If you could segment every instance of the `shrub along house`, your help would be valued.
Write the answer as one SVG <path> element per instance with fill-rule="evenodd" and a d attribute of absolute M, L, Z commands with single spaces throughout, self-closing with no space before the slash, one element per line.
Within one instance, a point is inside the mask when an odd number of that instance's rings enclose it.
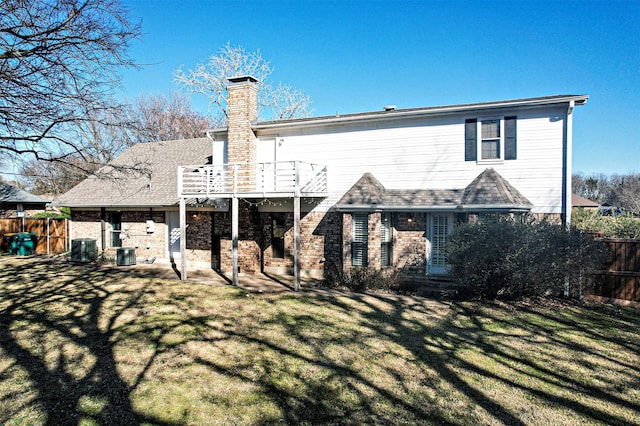
<path fill-rule="evenodd" d="M 529 213 L 568 224 L 570 220 L 572 125 L 574 106 L 586 104 L 588 96 L 566 95 L 447 106 L 404 109 L 385 107 L 382 111 L 257 123 L 256 80 L 249 76 L 230 80 L 228 127 L 206 131 L 202 139 L 136 145 L 115 161 L 113 167 L 144 163 L 145 175 L 125 176 L 119 169 L 106 169 L 121 178 L 107 181 L 96 178 L 87 179 L 62 197 L 61 204 L 71 207 L 73 237 L 97 237 L 103 249 L 120 245 L 135 246 L 142 252 L 179 261 L 183 279 L 187 274 L 187 260 L 203 260 L 237 280 L 237 273 L 294 273 L 297 283 L 301 274 L 320 276 L 334 268 L 340 270 L 355 267 L 398 268 L 417 276 L 446 273 L 444 245 L 456 221 L 476 220 L 484 215 Z"/>

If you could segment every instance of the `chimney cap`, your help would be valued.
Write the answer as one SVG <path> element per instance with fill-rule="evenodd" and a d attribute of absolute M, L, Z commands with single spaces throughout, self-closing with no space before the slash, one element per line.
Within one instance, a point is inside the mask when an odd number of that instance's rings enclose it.
<path fill-rule="evenodd" d="M 236 76 L 228 78 L 228 81 L 233 84 L 243 83 L 248 82 L 253 83 L 257 83 L 258 81 L 256 78 L 250 75 L 245 75 L 241 76 Z"/>
<path fill-rule="evenodd" d="M 387 105 L 383 107 L 384 111 L 394 111 L 396 109 L 396 105 Z"/>

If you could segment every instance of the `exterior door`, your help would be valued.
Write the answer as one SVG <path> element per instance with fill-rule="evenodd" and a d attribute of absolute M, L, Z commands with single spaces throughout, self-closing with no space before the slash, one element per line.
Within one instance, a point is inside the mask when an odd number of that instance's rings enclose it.
<path fill-rule="evenodd" d="M 275 138 L 269 138 L 267 139 L 260 139 L 258 142 L 258 149 L 257 154 L 258 162 L 257 169 L 258 188 L 264 191 L 276 191 L 276 179 L 277 173 L 275 161 L 276 161 L 276 154 L 277 144 Z"/>
<path fill-rule="evenodd" d="M 223 214 L 219 213 L 211 212 L 211 218 L 212 224 L 211 229 L 212 233 L 211 238 L 211 266 L 213 270 L 220 271 L 221 267 L 221 238 L 223 231 Z"/>
<path fill-rule="evenodd" d="M 448 270 L 448 265 L 446 261 L 445 248 L 448 236 L 451 231 L 453 223 L 453 215 L 449 214 L 430 214 L 427 218 L 427 224 L 426 271 L 427 274 L 445 274 Z"/>

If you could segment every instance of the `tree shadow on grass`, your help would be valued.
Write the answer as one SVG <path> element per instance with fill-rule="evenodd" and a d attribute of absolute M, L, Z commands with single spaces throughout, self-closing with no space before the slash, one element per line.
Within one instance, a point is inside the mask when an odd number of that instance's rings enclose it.
<path fill-rule="evenodd" d="M 452 313 L 445 320 L 428 327 L 425 323 L 407 321 L 407 314 L 418 306 L 396 301 L 392 298 L 381 295 L 352 295 L 371 309 L 362 314 L 366 322 L 376 328 L 377 332 L 402 345 L 420 362 L 433 368 L 441 378 L 500 423 L 509 424 L 525 424 L 517 412 L 500 404 L 472 383 L 468 376 L 472 374 L 482 379 L 501 383 L 515 391 L 521 391 L 539 404 L 566 408 L 591 421 L 623 425 L 629 420 L 613 414 L 606 408 L 582 402 L 583 398 L 575 398 L 575 393 L 605 403 L 611 403 L 635 413 L 640 412 L 640 401 L 633 401 L 621 398 L 611 389 L 606 390 L 591 384 L 585 378 L 572 375 L 571 371 L 555 369 L 551 366 L 536 360 L 527 351 L 510 348 L 505 341 L 508 335 L 502 335 L 505 339 L 497 338 L 494 330 L 485 325 L 502 322 L 507 328 L 517 330 L 518 335 L 511 336 L 522 340 L 521 329 L 526 328 L 534 341 L 526 349 L 535 349 L 536 336 L 543 336 L 553 343 L 555 350 L 563 353 L 587 353 L 604 364 L 614 362 L 625 368 L 629 367 L 625 389 L 636 389 L 640 379 L 638 370 L 621 360 L 612 359 L 611 355 L 596 351 L 588 345 L 567 340 L 564 332 L 577 330 L 588 338 L 606 345 L 617 345 L 640 356 L 637 331 L 631 331 L 635 336 L 635 344 L 602 331 L 611 327 L 607 317 L 598 317 L 597 321 L 580 318 L 568 319 L 560 312 L 553 316 L 548 310 L 524 310 L 533 316 L 523 319 L 517 312 L 509 311 L 498 317 L 491 314 L 496 308 L 487 311 L 473 308 L 478 305 L 457 304 L 452 306 Z M 470 347 L 502 368 L 499 373 L 476 362 L 471 362 L 462 355 Z M 554 387 L 564 389 L 567 393 L 549 390 L 533 385 L 527 380 L 513 380 L 514 375 L 526 376 Z M 541 318 L 562 324 L 563 329 L 547 327 Z M 627 317 L 628 322 L 621 322 L 620 326 L 637 326 L 637 316 L 634 320 Z M 380 303 L 370 303 L 372 299 L 382 303 L 387 309 L 379 309 Z M 579 360 L 572 360 L 565 365 L 571 368 Z M 330 303 L 341 306 L 340 298 Z M 344 310 L 349 309 L 349 305 L 343 305 Z"/>
<path fill-rule="evenodd" d="M 0 273 L 0 347 L 4 358 L 10 358 L 13 366 L 22 368 L 27 375 L 34 394 L 32 398 L 20 398 L 21 402 L 12 406 L 13 410 L 0 414 L 0 422 L 6 422 L 23 409 L 30 409 L 44 413 L 38 423 L 56 425 L 69 425 L 91 420 L 99 424 L 172 424 L 159 419 L 141 415 L 131 405 L 130 388 L 117 371 L 113 343 L 113 325 L 121 313 L 138 302 L 147 289 L 142 287 L 133 292 L 118 288 L 122 275 L 105 276 L 93 266 L 73 267 L 55 262 L 16 262 L 9 267 L 6 263 Z M 119 301 L 108 309 L 104 305 L 115 298 Z M 111 317 L 104 317 L 105 312 L 113 313 Z M 124 291 L 116 297 L 114 291 Z M 109 286 L 115 286 L 116 290 L 109 290 Z M 89 400 L 97 406 L 91 408 Z M 8 395 L 6 399 L 20 396 Z"/>
<path fill-rule="evenodd" d="M 100 424 L 177 424 L 198 422 L 198 404 L 212 406 L 227 413 L 231 423 L 256 424 L 470 424 L 493 423 L 520 425 L 536 422 L 536 409 L 554 406 L 578 421 L 626 425 L 630 420 L 607 409 L 613 405 L 627 412 L 640 412 L 640 404 L 620 391 L 639 386 L 640 374 L 632 362 L 618 356 L 617 351 L 638 355 L 637 316 L 587 312 L 586 318 L 573 316 L 566 311 L 519 309 L 463 303 L 448 305 L 419 298 L 329 291 L 275 296 L 252 296 L 236 289 L 219 289 L 221 293 L 204 293 L 204 287 L 178 284 L 161 297 L 150 276 L 124 285 L 128 272 L 104 271 L 89 266 L 73 267 L 44 262 L 17 262 L 0 270 L 0 381 L 8 382 L 14 368 L 26 372 L 33 398 L 19 386 L 5 392 L 0 408 L 15 400 L 21 403 L 0 418 L 3 423 L 32 406 L 43 412 L 45 424 L 78 424 L 82 418 Z M 171 386 L 173 381 L 205 381 L 204 386 L 185 403 L 183 419 L 173 420 L 145 414 L 132 403 L 133 392 Z M 630 372 L 612 388 L 593 383 L 597 375 L 583 379 L 571 371 L 587 364 L 596 370 L 615 363 Z M 120 348 L 135 344 L 150 351 L 124 374 Z M 520 395 L 509 406 L 495 388 Z M 573 337 L 575 332 L 607 349 L 603 351 Z M 174 388 L 190 392 L 190 383 L 182 383 Z M 253 417 L 243 417 L 244 403 L 247 411 L 257 410 Z M 613 332 L 622 326 L 632 329 L 628 334 Z M 167 394 L 165 400 L 177 399 L 178 395 Z M 554 360 L 579 355 L 584 358 Z"/>
<path fill-rule="evenodd" d="M 527 351 L 535 348 L 540 335 L 553 344 L 554 350 L 570 354 L 588 351 L 588 344 L 580 344 L 563 338 L 564 330 L 549 329 L 541 319 L 545 314 L 527 319 L 514 312 L 504 311 L 503 315 L 495 316 L 491 313 L 501 308 L 486 311 L 463 304 L 452 306 L 450 314 L 435 322 L 414 320 L 431 314 L 420 299 L 354 294 L 345 297 L 333 296 L 316 296 L 307 298 L 304 303 L 327 304 L 347 315 L 357 316 L 359 329 L 363 334 L 330 339 L 316 338 L 314 350 L 304 355 L 298 349 L 286 348 L 246 333 L 230 332 L 232 336 L 277 352 L 282 357 L 303 362 L 330 371 L 322 382 L 309 381 L 303 393 L 289 390 L 270 379 L 266 372 L 260 382 L 265 392 L 277 401 L 288 422 L 295 423 L 317 420 L 321 423 L 335 421 L 346 424 L 363 423 L 394 423 L 393 418 L 376 411 L 376 404 L 382 399 L 405 414 L 399 423 L 422 422 L 437 424 L 474 424 L 486 422 L 486 417 L 473 412 L 478 408 L 496 423 L 518 425 L 535 422 L 538 407 L 551 406 L 560 411 L 569 410 L 582 419 L 616 425 L 629 424 L 629 419 L 611 412 L 607 407 L 613 404 L 629 412 L 640 412 L 640 402 L 621 398 L 615 389 L 604 389 L 569 370 L 555 369 Z M 406 352 L 405 359 L 421 369 L 434 371 L 436 378 L 426 379 L 422 385 L 436 389 L 436 397 L 428 398 L 426 389 L 417 390 L 426 394 L 416 398 L 416 388 L 408 385 L 411 378 L 397 372 L 395 379 L 403 391 L 389 389 L 373 380 L 360 368 L 327 356 L 327 347 L 353 343 L 364 347 L 372 336 L 400 345 Z M 286 318 L 272 318 L 284 327 L 289 336 L 304 345 L 308 343 L 308 317 L 294 311 Z M 507 405 L 479 385 L 478 381 L 491 382 L 524 396 L 525 406 Z M 577 319 L 572 321 L 551 315 L 551 320 L 563 322 L 568 329 L 577 330 L 598 341 L 606 335 L 597 327 L 606 323 L 596 321 L 586 327 Z M 445 404 L 440 405 L 437 392 L 445 388 L 452 390 L 450 396 L 463 395 L 469 402 L 468 412 L 454 412 Z M 355 398 L 350 411 L 332 395 L 331 383 L 343 383 Z M 469 359 L 464 353 L 471 348 L 492 362 L 493 368 Z M 634 390 L 640 377 L 637 370 L 631 370 L 622 387 Z M 514 335 L 496 334 L 487 324 L 496 322 L 516 331 Z M 619 361 L 611 356 L 591 349 L 589 355 L 604 364 Z M 623 342 L 613 336 L 607 343 L 617 344 L 637 354 L 637 343 Z M 504 341 L 509 338 L 523 339 L 526 348 L 513 349 Z M 230 370 L 214 362 L 200 360 L 223 374 L 233 374 Z M 372 367 L 384 368 L 384 359 L 372 354 L 370 361 Z M 266 369 L 269 373 L 277 375 L 282 366 L 273 364 Z M 564 365 L 570 369 L 579 364 L 579 360 L 568 360 Z M 324 326 L 328 328 L 340 325 L 329 320 Z M 530 336 L 521 336 L 524 328 Z"/>

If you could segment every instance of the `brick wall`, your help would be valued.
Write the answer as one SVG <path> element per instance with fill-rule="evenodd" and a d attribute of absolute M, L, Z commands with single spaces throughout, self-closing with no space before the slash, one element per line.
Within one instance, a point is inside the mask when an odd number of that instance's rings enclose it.
<path fill-rule="evenodd" d="M 232 80 L 228 87 L 228 163 L 257 163 L 257 148 L 256 137 L 250 124 L 257 119 L 257 84 L 250 80 L 245 80 L 236 82 Z M 255 183 L 255 169 L 251 167 L 244 167 L 238 173 L 238 182 L 242 185 L 239 190 L 252 190 Z"/>
<path fill-rule="evenodd" d="M 261 272 L 261 246 L 263 237 L 262 232 L 263 224 L 256 205 L 248 205 L 240 200 L 238 212 L 238 227 L 239 231 L 238 240 L 238 265 L 240 273 L 257 273 Z M 224 232 L 221 238 L 220 246 L 221 250 L 221 270 L 228 273 L 232 271 L 233 262 L 232 255 L 232 244 L 230 228 L 231 228 L 230 217 L 227 218 L 228 224 L 223 224 Z"/>
<path fill-rule="evenodd" d="M 164 211 L 151 211 L 121 211 L 122 234 L 124 238 L 122 242 L 122 247 L 136 247 L 136 257 L 147 257 L 168 258 L 167 247 L 167 234 L 166 215 Z M 102 248 L 101 227 L 101 213 L 97 211 L 86 211 L 73 209 L 71 213 L 71 238 L 91 238 L 97 240 L 98 250 Z M 105 246 L 108 250 L 111 246 L 111 234 L 112 228 L 109 222 L 109 212 L 107 211 L 105 217 Z M 146 221 L 150 219 L 154 220 L 154 233 L 148 233 Z"/>
<path fill-rule="evenodd" d="M 414 276 L 424 276 L 425 271 L 426 223 L 426 215 L 422 213 L 393 213 L 391 217 L 392 231 L 392 258 L 394 267 L 401 270 L 403 274 Z M 381 269 L 381 227 L 382 213 L 376 212 L 368 214 L 368 267 L 375 269 Z M 352 214 L 343 214 L 342 236 L 344 243 L 342 248 L 343 264 L 345 269 L 351 268 Z"/>
<path fill-rule="evenodd" d="M 340 262 L 341 240 L 340 236 L 341 230 L 341 215 L 337 213 L 324 213 L 310 212 L 302 215 L 300 225 L 300 266 L 302 275 L 321 277 L 326 269 L 334 266 Z M 272 233 L 272 213 L 261 213 L 261 218 L 263 237 L 263 258 L 265 271 L 293 273 L 294 259 L 294 216 L 292 211 L 285 214 L 286 231 L 284 236 L 285 252 L 284 258 L 274 258 L 271 239 Z"/>
<path fill-rule="evenodd" d="M 425 256 L 426 242 L 426 213 L 396 213 L 392 215 L 393 239 L 393 264 L 405 274 L 411 276 L 424 276 L 426 264 Z"/>

